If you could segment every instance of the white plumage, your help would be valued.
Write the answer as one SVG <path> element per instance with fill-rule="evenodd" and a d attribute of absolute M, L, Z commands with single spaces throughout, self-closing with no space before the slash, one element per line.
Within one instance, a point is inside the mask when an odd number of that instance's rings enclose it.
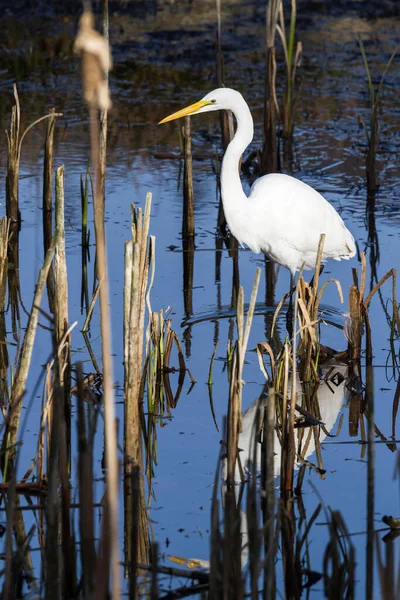
<path fill-rule="evenodd" d="M 268 174 L 256 180 L 247 198 L 241 183 L 239 171 L 239 162 L 243 153 L 253 138 L 253 120 L 248 106 L 240 93 L 230 88 L 219 88 L 207 94 L 202 100 L 179 111 L 164 119 L 162 123 L 188 115 L 225 109 L 233 112 L 237 122 L 237 130 L 224 155 L 221 172 L 221 194 L 226 220 L 230 230 L 240 243 L 245 244 L 255 253 L 263 252 L 276 262 L 290 270 L 292 275 L 304 265 L 306 269 L 314 268 L 321 233 L 325 233 L 323 260 L 330 258 L 338 260 L 351 258 L 355 255 L 356 249 L 354 239 L 337 212 L 325 198 L 310 186 L 291 176 L 282 174 Z"/>

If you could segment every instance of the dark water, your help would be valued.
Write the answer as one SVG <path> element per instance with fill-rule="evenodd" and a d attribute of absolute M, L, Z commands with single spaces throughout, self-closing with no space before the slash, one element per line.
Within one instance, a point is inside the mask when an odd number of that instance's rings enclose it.
<path fill-rule="evenodd" d="M 122 401 L 123 368 L 122 313 L 124 242 L 130 238 L 130 202 L 143 206 L 147 190 L 153 193 L 151 231 L 156 237 L 156 275 L 151 297 L 153 311 L 171 307 L 172 323 L 185 349 L 187 364 L 197 382 L 192 391 L 187 377 L 177 408 L 157 433 L 157 459 L 149 513 L 154 534 L 169 565 L 168 555 L 209 560 L 210 498 L 228 399 L 228 384 L 224 364 L 228 340 L 234 328 L 231 309 L 232 260 L 223 249 L 220 281 L 215 278 L 215 235 L 218 203 L 215 156 L 221 150 L 219 122 L 215 114 L 192 118 L 196 231 L 192 308 L 185 305 L 181 232 L 182 206 L 182 166 L 179 160 L 156 159 L 158 154 L 179 152 L 178 123 L 158 127 L 156 123 L 169 113 L 196 100 L 215 87 L 215 11 L 213 2 L 110 3 L 110 33 L 115 68 L 109 78 L 114 108 L 110 114 L 107 183 L 107 232 L 117 401 Z M 400 210 L 399 58 L 395 60 L 385 79 L 380 116 L 379 183 L 372 220 L 366 217 L 365 134 L 360 120 L 368 121 L 369 103 L 365 72 L 357 40 L 362 35 L 375 84 L 400 37 L 400 13 L 398 1 L 379 2 L 298 2 L 298 36 L 304 47 L 295 124 L 293 160 L 283 166 L 320 191 L 337 208 L 368 259 L 368 289 L 377 282 L 371 277 L 371 264 L 380 279 L 389 269 L 398 267 Z M 74 359 L 88 360 L 80 330 L 85 319 L 80 307 L 80 176 L 85 173 L 89 154 L 87 113 L 81 99 L 80 66 L 71 51 L 79 13 L 74 3 L 53 5 L 3 2 L 0 80 L 1 129 L 8 127 L 13 81 L 17 81 L 25 126 L 54 106 L 65 115 L 56 125 L 55 166 L 65 163 L 70 320 L 79 322 L 73 336 Z M 342 384 L 331 394 L 321 391 L 320 403 L 327 429 L 336 434 L 340 416 L 344 416 L 339 438 L 324 438 L 322 456 L 325 476 L 311 469 L 305 477 L 303 501 L 309 516 L 320 501 L 341 512 L 352 537 L 357 559 L 357 598 L 365 596 L 366 498 L 366 446 L 358 444 L 366 417 L 353 438 L 349 433 L 349 390 Z M 264 2 L 237 1 L 223 4 L 222 38 L 226 85 L 241 90 L 255 118 L 255 149 L 261 145 L 264 74 Z M 23 301 L 29 308 L 39 268 L 43 261 L 41 200 L 44 127 L 40 125 L 27 136 L 22 151 L 20 198 L 23 222 L 20 237 L 20 272 Z M 386 310 L 391 314 L 391 286 L 389 281 L 370 306 L 374 357 L 375 423 L 384 441 L 399 438 L 394 401 L 398 375 L 398 339 L 394 339 L 395 357 L 391 352 Z M 334 285 L 324 295 L 327 319 L 340 327 L 322 325 L 322 343 L 341 351 L 347 344 L 341 328 L 347 308 L 347 290 L 352 282 L 351 267 L 359 266 L 357 260 L 328 263 L 322 278 L 337 277 L 345 293 L 345 303 L 341 307 Z M 399 515 L 399 486 L 393 475 L 397 459 L 396 442 L 376 445 L 376 529 L 385 514 Z M 250 407 L 259 395 L 264 381 L 254 352 L 248 353 L 244 371 L 244 409 Z M 267 338 L 271 312 L 264 308 L 265 284 L 262 279 L 248 348 Z M 34 454 L 41 407 L 39 398 L 32 404 L 20 462 L 27 465 Z M 264 267 L 263 258 L 240 249 L 240 280 L 248 303 L 256 266 Z M 314 570 L 321 570 L 321 559 L 329 537 L 321 515 L 310 537 L 310 560 Z M 49 352 L 49 335 L 40 331 L 35 348 L 29 385 L 31 390 Z M 218 340 L 212 387 L 217 430 L 210 409 L 207 381 L 210 359 Z M 287 292 L 288 274 L 280 268 L 275 291 L 276 302 Z M 97 315 L 89 332 L 96 352 L 99 356 L 99 329 Z M 5 191 L 6 141 L 4 136 L 0 158 L 0 177 Z M 278 52 L 278 86 L 283 87 L 282 57 Z M 316 583 L 309 595 L 322 598 L 322 586 Z M 98 440 L 99 473 L 103 443 Z M 283 320 L 278 329 L 281 341 L 285 334 Z M 316 464 L 311 446 L 306 459 Z M 379 582 L 376 576 L 374 597 L 379 597 Z M 369 232 L 374 224 L 376 233 L 373 244 Z M 26 324 L 26 315 L 22 314 L 21 328 Z M 5 213 L 3 190 L 1 216 Z M 198 153 L 209 158 L 195 159 Z"/>

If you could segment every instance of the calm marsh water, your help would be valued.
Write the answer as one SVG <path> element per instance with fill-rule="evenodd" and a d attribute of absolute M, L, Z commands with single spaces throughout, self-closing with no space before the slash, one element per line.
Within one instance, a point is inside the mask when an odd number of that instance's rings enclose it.
<path fill-rule="evenodd" d="M 176 408 L 157 430 L 157 455 L 149 513 L 155 538 L 167 564 L 169 555 L 209 560 L 210 500 L 228 398 L 228 384 L 224 364 L 228 339 L 234 327 L 231 316 L 232 260 L 222 249 L 220 278 L 217 282 L 215 239 L 218 203 L 215 155 L 221 151 L 219 120 L 214 114 L 192 118 L 196 234 L 191 308 L 185 301 L 181 231 L 182 213 L 182 163 L 176 159 L 159 159 L 157 155 L 179 153 L 178 122 L 158 127 L 157 122 L 169 113 L 197 100 L 215 86 L 215 17 L 214 2 L 110 3 L 110 38 L 115 66 L 109 80 L 114 106 L 110 114 L 107 177 L 107 233 L 117 402 L 122 402 L 123 370 L 123 343 L 122 339 L 124 244 L 130 237 L 130 203 L 143 206 L 147 190 L 153 193 L 151 231 L 156 237 L 156 275 L 151 297 L 153 311 L 170 307 L 173 326 L 185 350 L 187 364 L 197 383 L 191 391 L 188 376 Z M 398 97 L 400 82 L 399 58 L 388 72 L 382 94 L 381 141 L 378 157 L 379 186 L 374 213 L 375 242 L 371 243 L 366 212 L 365 135 L 361 121 L 368 122 L 369 104 L 365 73 L 356 35 L 361 34 L 376 83 L 400 37 L 400 11 L 397 1 L 378 2 L 299 2 L 297 34 L 304 47 L 295 125 L 293 161 L 282 166 L 320 191 L 336 207 L 367 257 L 369 288 L 375 284 L 370 267 L 376 263 L 377 279 L 399 265 L 400 105 Z M 44 2 L 37 7 L 1 2 L 4 37 L 1 46 L 2 66 L 0 70 L 1 130 L 8 128 L 14 80 L 18 85 L 24 126 L 54 107 L 65 114 L 56 127 L 55 166 L 66 164 L 66 212 L 70 321 L 79 321 L 73 337 L 74 358 L 89 361 L 80 330 L 84 320 L 80 305 L 81 266 L 80 177 L 85 173 L 89 154 L 87 116 L 80 93 L 80 64 L 71 51 L 79 13 L 72 3 L 69 14 L 57 2 L 50 11 Z M 366 447 L 360 444 L 362 426 L 355 437 L 349 435 L 349 391 L 341 385 L 327 401 L 325 422 L 333 435 L 343 414 L 340 436 L 323 440 L 324 477 L 311 469 L 305 477 L 303 503 L 310 516 L 322 497 L 324 504 L 341 512 L 352 537 L 357 559 L 357 599 L 365 596 L 366 496 Z M 264 73 L 264 3 L 239 0 L 223 4 L 222 43 L 225 60 L 225 84 L 240 90 L 248 102 L 255 121 L 256 136 L 251 150 L 261 146 Z M 28 135 L 22 151 L 20 198 L 23 222 L 20 237 L 20 274 L 23 303 L 29 307 L 43 257 L 41 200 L 44 127 L 39 126 Z M 398 440 L 399 432 L 394 405 L 398 376 L 398 339 L 394 339 L 395 356 L 390 352 L 390 331 L 384 308 L 391 312 L 391 286 L 389 281 L 371 303 L 370 314 L 373 335 L 375 416 L 378 440 Z M 376 530 L 383 515 L 399 516 L 399 484 L 393 477 L 397 459 L 397 442 L 376 444 Z M 358 260 L 328 263 L 322 278 L 337 277 L 345 294 L 345 305 L 340 305 L 335 286 L 329 287 L 323 301 L 331 322 L 343 326 L 352 267 L 359 267 Z M 260 394 L 264 381 L 254 352 L 248 353 L 244 371 L 244 409 L 250 407 Z M 258 295 L 258 309 L 250 336 L 249 348 L 266 339 L 272 311 L 265 308 L 265 283 L 262 279 Z M 248 303 L 256 266 L 264 267 L 264 259 L 246 250 L 239 250 L 240 281 Z M 32 403 L 20 463 L 27 466 L 34 453 L 40 413 L 40 396 Z M 328 536 L 322 512 L 311 536 L 310 552 L 312 568 L 319 571 Z M 36 342 L 26 403 L 49 352 L 49 334 L 41 330 Z M 322 325 L 322 342 L 340 351 L 347 346 L 341 327 Z M 210 358 L 218 340 L 212 390 L 218 432 L 210 408 L 207 383 Z M 1 217 L 5 211 L 6 140 L 4 135 L 0 153 Z M 286 293 L 290 276 L 280 268 L 275 289 L 276 303 Z M 89 331 L 96 355 L 99 351 L 99 328 L 97 314 Z M 315 598 L 323 597 L 322 584 L 318 583 L 308 593 Z M 278 53 L 278 85 L 283 87 L 282 56 Z M 98 436 L 98 471 L 101 475 L 102 439 Z M 281 342 L 285 336 L 284 319 L 278 329 Z M 94 252 L 91 248 L 90 278 L 93 274 Z M 375 577 L 377 598 L 380 584 Z M 316 464 L 312 452 L 307 459 Z"/>

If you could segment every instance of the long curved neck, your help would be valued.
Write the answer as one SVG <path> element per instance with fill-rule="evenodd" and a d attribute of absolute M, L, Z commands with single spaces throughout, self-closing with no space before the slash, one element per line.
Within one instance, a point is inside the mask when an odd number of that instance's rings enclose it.
<path fill-rule="evenodd" d="M 247 212 L 248 207 L 246 205 L 247 197 L 242 187 L 239 171 L 239 165 L 240 159 L 244 151 L 253 139 L 253 120 L 249 109 L 244 100 L 239 105 L 232 109 L 237 121 L 237 129 L 234 137 L 228 146 L 222 162 L 221 175 L 221 193 L 225 216 L 230 229 L 233 234 L 238 237 L 235 233 L 236 224 L 240 225 L 241 220 Z M 238 240 L 243 242 L 246 240 Z"/>

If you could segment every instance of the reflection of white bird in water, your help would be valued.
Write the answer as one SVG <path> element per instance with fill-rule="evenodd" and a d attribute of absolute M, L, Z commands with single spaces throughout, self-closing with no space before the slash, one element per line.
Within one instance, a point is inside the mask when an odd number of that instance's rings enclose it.
<path fill-rule="evenodd" d="M 323 260 L 330 258 L 338 260 L 342 258 L 348 259 L 354 256 L 356 250 L 353 236 L 345 226 L 340 216 L 329 202 L 313 188 L 293 177 L 283 174 L 270 174 L 257 179 L 253 185 L 248 198 L 243 190 L 239 173 L 239 161 L 244 151 L 253 139 L 253 120 L 248 106 L 240 93 L 228 88 L 220 88 L 209 93 L 202 100 L 179 111 L 162 120 L 163 123 L 185 116 L 224 109 L 233 111 L 237 122 L 237 130 L 224 155 L 221 172 L 221 193 L 226 220 L 231 232 L 241 244 L 246 244 L 255 253 L 263 252 L 279 264 L 288 268 L 293 278 L 296 271 L 304 265 L 306 269 L 314 268 L 321 233 L 326 235 L 323 252 Z"/>
<path fill-rule="evenodd" d="M 346 395 L 346 387 L 348 368 L 345 364 L 332 361 L 322 367 L 321 379 L 316 398 L 319 411 L 319 417 L 324 425 L 324 430 L 320 427 L 316 433 L 311 427 L 295 430 L 295 441 L 297 456 L 295 463 L 295 469 L 316 451 L 316 440 L 314 436 L 316 435 L 320 444 L 326 438 L 326 432 L 330 432 L 335 425 Z M 258 430 L 257 423 L 257 417 L 259 418 L 259 408 L 263 406 L 266 398 L 262 398 L 255 401 L 243 415 L 242 426 L 242 431 L 239 435 L 238 445 L 241 451 L 240 456 L 241 463 L 246 479 L 249 471 L 249 461 L 253 460 L 255 436 Z M 248 525 L 246 513 L 241 509 L 241 522 L 242 550 L 241 554 L 242 566 L 247 563 L 249 550 L 248 539 Z M 281 458 L 281 444 L 275 431 L 274 436 L 274 476 L 280 476 Z M 261 444 L 256 441 L 256 471 L 260 473 L 261 465 Z M 238 464 L 235 470 L 235 482 L 240 483 L 242 478 Z M 328 381 L 323 378 L 334 366 Z M 297 380 L 297 389 L 301 391 L 301 381 Z M 221 477 L 226 478 L 225 463 Z M 302 434 L 302 440 L 299 444 L 299 438 Z"/>
<path fill-rule="evenodd" d="M 346 385 L 347 381 L 348 369 L 346 364 L 334 361 L 330 361 L 321 368 L 321 378 L 316 397 L 319 411 L 318 417 L 324 425 L 324 429 L 320 428 L 316 433 L 319 443 L 323 442 L 327 435 L 334 427 L 343 405 L 347 390 Z M 256 470 L 258 474 L 261 469 L 261 443 L 257 441 L 259 428 L 257 420 L 260 416 L 259 409 L 263 407 L 266 400 L 264 396 L 254 402 L 243 415 L 242 424 L 242 430 L 239 435 L 238 446 L 240 450 L 240 459 L 242 470 L 236 463 L 235 476 L 236 491 L 238 496 L 242 479 L 242 471 L 246 482 L 251 466 L 248 462 L 254 459 L 254 446 L 256 442 Z M 297 457 L 295 464 L 295 470 L 315 452 L 315 440 L 313 428 L 306 427 L 302 429 L 296 429 L 295 438 Z M 241 509 L 240 529 L 242 538 L 241 562 L 243 567 L 247 564 L 249 552 L 247 514 Z M 277 478 L 280 474 L 281 458 L 281 447 L 278 435 L 274 431 L 274 473 Z M 226 483 L 226 459 L 222 466 L 222 481 Z M 202 567 L 209 568 L 209 561 L 198 559 Z M 297 379 L 297 389 L 301 391 L 301 381 Z M 299 441 L 300 434 L 304 437 L 300 445 Z M 329 378 L 324 378 L 330 371 Z"/>
<path fill-rule="evenodd" d="M 334 361 L 326 363 L 322 368 L 321 378 L 316 397 L 320 415 L 312 415 L 323 423 L 325 431 L 319 427 L 318 438 L 321 444 L 325 438 L 327 433 L 332 430 L 342 406 L 346 393 L 346 387 L 348 367 L 343 363 Z M 255 401 L 243 415 L 242 424 L 242 430 L 239 436 L 238 445 L 241 451 L 240 456 L 241 464 L 246 472 L 249 459 L 253 458 L 254 437 L 257 430 L 256 421 L 258 410 L 267 399 L 263 398 Z M 296 430 L 296 449 L 298 457 L 295 463 L 295 468 L 315 452 L 315 440 L 311 427 Z M 274 467 L 275 477 L 280 475 L 280 453 L 281 448 L 279 438 L 275 432 L 274 437 L 274 450 L 275 454 Z M 256 461 L 257 472 L 261 467 L 261 445 L 257 444 Z M 240 483 L 240 472 L 238 467 L 235 474 L 235 480 Z M 301 392 L 301 382 L 298 378 L 296 388 Z M 303 433 L 303 441 L 299 445 L 298 436 Z M 328 380 L 323 377 L 332 370 Z M 291 385 L 289 378 L 289 390 Z"/>

